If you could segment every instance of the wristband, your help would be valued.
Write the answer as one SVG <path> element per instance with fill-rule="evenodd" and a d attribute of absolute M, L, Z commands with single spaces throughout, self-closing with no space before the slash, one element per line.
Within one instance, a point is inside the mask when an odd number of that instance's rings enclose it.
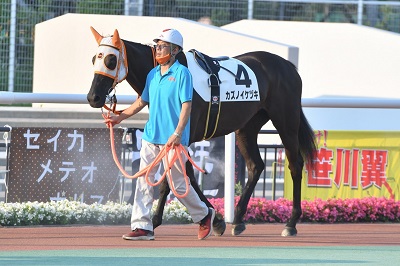
<path fill-rule="evenodd" d="M 179 133 L 175 132 L 172 134 L 180 138 L 181 138 L 181 135 Z"/>

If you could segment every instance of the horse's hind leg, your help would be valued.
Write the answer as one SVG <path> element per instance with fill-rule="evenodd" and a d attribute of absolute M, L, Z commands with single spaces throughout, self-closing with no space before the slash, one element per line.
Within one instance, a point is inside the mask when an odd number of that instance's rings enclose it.
<path fill-rule="evenodd" d="M 296 225 L 302 213 L 301 206 L 301 189 L 302 171 L 304 164 L 303 158 L 300 152 L 299 139 L 299 131 L 301 106 L 297 109 L 292 105 L 292 110 L 286 110 L 286 112 L 275 112 L 278 116 L 270 118 L 278 132 L 285 148 L 285 154 L 293 182 L 293 206 L 291 216 L 281 235 L 284 236 L 293 236 L 297 235 Z M 291 105 L 285 105 L 289 108 Z M 288 114 L 287 116 L 283 116 L 283 114 Z"/>
<path fill-rule="evenodd" d="M 293 183 L 293 206 L 291 216 L 289 220 L 281 234 L 283 236 L 296 236 L 297 232 L 296 225 L 300 218 L 302 214 L 301 203 L 301 190 L 302 170 L 304 165 L 304 161 L 299 151 L 295 156 L 288 155 L 288 149 L 284 149 L 286 150 L 286 156 L 289 162 L 289 169 L 292 177 Z"/>
<path fill-rule="evenodd" d="M 246 213 L 249 200 L 256 186 L 260 176 L 265 166 L 260 154 L 257 142 L 258 133 L 263 125 L 268 121 L 268 114 L 260 112 L 248 122 L 244 128 L 236 131 L 236 136 L 239 149 L 245 161 L 248 172 L 248 180 L 244 188 L 241 196 L 235 209 L 232 231 L 232 235 L 240 235 L 246 228 L 243 218 Z"/>
<path fill-rule="evenodd" d="M 162 224 L 162 220 L 163 214 L 164 209 L 167 198 L 170 192 L 170 190 L 167 179 L 164 179 L 161 183 L 159 187 L 159 199 L 157 207 L 155 212 L 152 218 L 153 228 L 153 230 Z"/>

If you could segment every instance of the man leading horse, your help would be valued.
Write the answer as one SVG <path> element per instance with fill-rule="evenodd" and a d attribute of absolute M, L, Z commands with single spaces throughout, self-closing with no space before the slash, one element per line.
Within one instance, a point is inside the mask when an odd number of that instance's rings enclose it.
<path fill-rule="evenodd" d="M 164 146 L 175 147 L 182 144 L 186 150 L 189 144 L 190 132 L 190 117 L 192 105 L 193 87 L 192 77 L 187 67 L 179 63 L 175 56 L 183 49 L 183 37 L 176 29 L 165 29 L 154 41 L 156 45 L 156 59 L 159 65 L 152 69 L 147 76 L 146 82 L 143 93 L 132 105 L 117 116 L 111 116 L 104 122 L 113 126 L 141 111 L 145 106 L 149 106 L 149 119 L 146 124 L 142 138 L 142 147 L 140 153 L 140 170 L 150 165 L 162 150 Z M 127 240 L 154 240 L 153 226 L 150 214 L 153 202 L 153 188 L 146 183 L 145 176 L 140 176 L 137 181 L 131 219 L 131 232 L 122 236 Z M 198 196 L 193 187 L 189 186 L 189 190 L 186 196 L 182 198 L 178 198 L 188 210 L 194 223 L 199 223 L 198 239 L 203 240 L 212 234 L 212 225 L 215 215 L 214 209 L 208 207 Z M 182 165 L 177 162 L 170 168 L 173 184 L 169 183 L 170 187 L 174 186 L 178 193 L 183 194 L 186 189 Z M 168 157 L 171 161 L 173 154 L 171 150 L 163 161 L 165 170 L 169 168 Z M 151 169 L 149 177 L 153 183 L 157 169 Z"/>

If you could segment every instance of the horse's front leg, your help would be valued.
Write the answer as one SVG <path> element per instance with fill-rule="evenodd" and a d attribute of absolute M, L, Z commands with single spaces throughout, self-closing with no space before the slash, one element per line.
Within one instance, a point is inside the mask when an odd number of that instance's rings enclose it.
<path fill-rule="evenodd" d="M 238 235 L 242 233 L 246 228 L 244 221 L 244 216 L 246 213 L 249 200 L 254 191 L 260 176 L 265 167 L 265 165 L 260 155 L 257 143 L 257 135 L 259 131 L 254 125 L 246 126 L 246 130 L 239 130 L 236 132 L 236 136 L 239 149 L 245 161 L 248 172 L 248 180 L 244 188 L 241 196 L 235 208 L 235 212 L 232 227 L 232 235 Z"/>
<path fill-rule="evenodd" d="M 194 189 L 198 195 L 201 200 L 210 208 L 214 208 L 213 206 L 208 200 L 199 187 L 194 175 L 194 170 L 192 165 L 189 160 L 186 163 L 186 172 L 190 180 L 191 185 Z M 224 217 L 221 217 L 215 216 L 213 223 L 213 227 L 214 235 L 219 236 L 223 235 L 225 231 L 226 227 L 226 224 L 223 218 Z"/>
<path fill-rule="evenodd" d="M 260 176 L 264 168 L 264 164 L 261 159 L 261 161 L 257 163 L 249 162 L 247 163 L 248 173 L 248 180 L 244 188 L 241 196 L 235 208 L 235 213 L 233 222 L 232 227 L 232 235 L 236 236 L 242 233 L 246 228 L 244 220 L 243 220 L 246 213 L 249 200 L 254 191 Z"/>
<path fill-rule="evenodd" d="M 294 164 L 289 163 L 289 169 L 292 177 L 293 183 L 293 206 L 291 216 L 289 220 L 281 234 L 281 236 L 296 236 L 297 232 L 296 225 L 300 218 L 302 214 L 301 203 L 301 189 L 302 171 L 304 164 L 303 158 L 302 158 L 301 154 L 298 154 L 297 159 Z M 288 159 L 290 155 L 287 155 Z"/>
<path fill-rule="evenodd" d="M 163 213 L 166 201 L 168 196 L 170 192 L 170 187 L 169 187 L 167 179 L 165 178 L 161 183 L 159 186 L 159 192 L 160 196 L 159 197 L 159 201 L 155 212 L 152 218 L 153 228 L 153 230 L 162 224 Z"/>

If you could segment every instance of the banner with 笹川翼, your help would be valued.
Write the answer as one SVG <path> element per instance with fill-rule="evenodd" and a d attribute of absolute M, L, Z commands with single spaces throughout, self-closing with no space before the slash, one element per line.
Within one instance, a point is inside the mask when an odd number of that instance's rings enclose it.
<path fill-rule="evenodd" d="M 349 198 L 382 197 L 399 200 L 400 186 L 400 132 L 396 131 L 315 131 L 318 148 L 313 164 L 313 169 L 310 165 L 306 165 L 303 171 L 301 200 L 312 200 L 317 198 L 325 200 L 331 198 L 339 198 L 344 199 Z M 293 184 L 286 160 L 285 167 L 284 198 L 293 199 Z"/>

